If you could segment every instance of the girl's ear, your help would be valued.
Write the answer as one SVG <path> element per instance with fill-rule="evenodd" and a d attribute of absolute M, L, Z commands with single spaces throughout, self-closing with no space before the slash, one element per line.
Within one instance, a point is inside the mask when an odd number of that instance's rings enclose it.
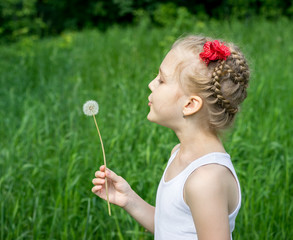
<path fill-rule="evenodd" d="M 183 116 L 189 116 L 194 114 L 198 112 L 201 108 L 203 104 L 202 98 L 198 96 L 191 96 L 186 103 L 183 109 Z"/>

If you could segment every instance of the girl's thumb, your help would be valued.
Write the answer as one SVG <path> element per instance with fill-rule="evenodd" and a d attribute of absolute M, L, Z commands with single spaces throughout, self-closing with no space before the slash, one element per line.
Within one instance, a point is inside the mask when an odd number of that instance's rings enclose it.
<path fill-rule="evenodd" d="M 114 172 L 107 168 L 106 171 L 106 177 L 110 179 L 114 182 L 118 182 L 119 178 L 119 176 Z"/>

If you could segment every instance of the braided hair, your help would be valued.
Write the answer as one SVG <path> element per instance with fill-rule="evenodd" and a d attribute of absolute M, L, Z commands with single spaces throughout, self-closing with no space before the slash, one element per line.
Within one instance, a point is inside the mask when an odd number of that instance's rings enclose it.
<path fill-rule="evenodd" d="M 203 61 L 198 64 L 197 65 L 195 60 L 189 59 L 189 62 L 181 65 L 185 67 L 185 74 L 181 76 L 181 80 L 187 87 L 191 93 L 195 93 L 202 97 L 204 104 L 205 111 L 207 112 L 207 121 L 210 129 L 216 132 L 227 128 L 232 124 L 236 114 L 241 109 L 239 105 L 243 102 L 247 95 L 247 90 L 250 72 L 247 62 L 244 56 L 240 51 L 238 47 L 231 43 L 224 43 L 229 48 L 231 53 L 226 60 L 219 60 L 212 62 L 207 66 Z M 188 36 L 184 38 L 177 40 L 174 44 L 172 48 L 182 47 L 185 50 L 191 51 L 197 58 L 202 50 L 205 43 L 212 40 L 212 39 L 200 36 Z"/>

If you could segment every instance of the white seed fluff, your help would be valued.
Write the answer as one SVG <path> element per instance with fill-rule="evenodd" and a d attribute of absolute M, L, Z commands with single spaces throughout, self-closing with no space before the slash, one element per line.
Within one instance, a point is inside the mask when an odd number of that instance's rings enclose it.
<path fill-rule="evenodd" d="M 86 102 L 83 106 L 83 110 L 84 114 L 88 116 L 92 116 L 97 114 L 99 110 L 99 106 L 97 102 L 93 100 L 90 100 Z"/>

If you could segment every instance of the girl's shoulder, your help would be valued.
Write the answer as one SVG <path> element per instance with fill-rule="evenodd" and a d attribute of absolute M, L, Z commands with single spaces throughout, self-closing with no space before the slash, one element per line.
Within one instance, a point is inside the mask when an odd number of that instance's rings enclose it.
<path fill-rule="evenodd" d="M 194 208 L 210 207 L 214 206 L 220 207 L 220 203 L 226 200 L 227 184 L 229 187 L 227 176 L 229 170 L 225 169 L 225 167 L 218 165 L 214 164 L 210 164 L 198 168 L 191 174 L 190 174 L 185 183 L 184 190 L 184 197 L 187 204 L 191 209 Z"/>
<path fill-rule="evenodd" d="M 191 174 L 189 176 L 185 183 L 184 191 L 186 203 L 191 207 L 191 205 L 196 206 L 202 206 L 198 208 L 200 208 L 204 206 L 217 208 L 218 207 L 225 207 L 229 206 L 229 214 L 236 208 L 238 203 L 239 193 L 237 183 L 231 171 L 227 167 L 217 164 L 209 164 L 200 167 Z"/>
<path fill-rule="evenodd" d="M 222 165 L 212 163 L 212 164 L 203 165 L 190 174 L 186 182 L 187 186 L 188 185 L 194 186 L 195 184 L 199 187 L 201 187 L 205 188 L 209 186 L 218 186 L 222 184 L 226 185 L 226 182 L 232 179 L 233 181 L 233 176 L 228 168 Z M 193 186 L 192 189 L 194 189 Z"/>
<path fill-rule="evenodd" d="M 202 194 L 203 192 L 214 191 L 219 193 L 223 193 L 223 190 L 228 190 L 226 189 L 232 186 L 230 185 L 235 185 L 236 187 L 236 182 L 234 177 L 231 171 L 225 166 L 218 164 L 208 164 L 200 167 L 190 174 L 185 183 L 186 189 L 190 190 L 195 194 Z"/>

